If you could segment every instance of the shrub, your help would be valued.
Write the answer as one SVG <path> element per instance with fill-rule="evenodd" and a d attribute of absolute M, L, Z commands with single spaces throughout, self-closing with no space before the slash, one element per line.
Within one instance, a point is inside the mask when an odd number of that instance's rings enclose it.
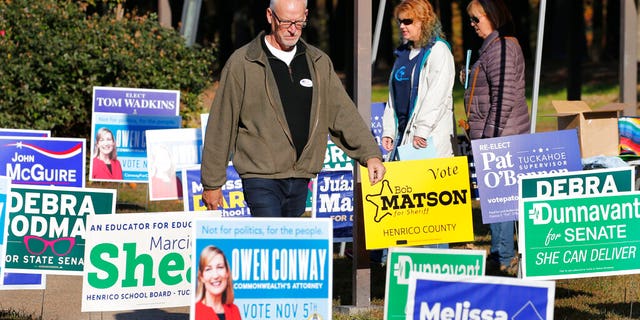
<path fill-rule="evenodd" d="M 0 127 L 51 130 L 54 136 L 88 137 L 90 130 L 93 86 L 101 86 L 181 90 L 181 112 L 183 116 L 203 109 L 199 96 L 212 82 L 216 60 L 214 47 L 187 47 L 183 38 L 175 30 L 160 27 L 154 14 L 137 17 L 127 16 L 118 20 L 113 13 L 87 15 L 84 5 L 68 0 L 0 0 L 0 87 Z"/>

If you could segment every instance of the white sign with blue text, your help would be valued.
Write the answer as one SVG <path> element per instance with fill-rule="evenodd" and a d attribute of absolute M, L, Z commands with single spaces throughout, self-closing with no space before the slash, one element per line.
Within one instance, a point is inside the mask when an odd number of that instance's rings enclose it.
<path fill-rule="evenodd" d="M 192 273 L 195 295 L 192 295 L 191 319 L 204 319 L 224 308 L 225 319 L 260 319 L 283 320 L 332 319 L 332 259 L 333 253 L 332 230 L 332 220 L 328 218 L 237 218 L 233 219 L 215 218 L 197 218 L 194 223 L 194 244 Z M 217 301 L 222 301 L 223 307 Z"/>
<path fill-rule="evenodd" d="M 410 276 L 406 310 L 406 319 L 433 320 L 455 319 L 460 320 L 500 319 L 505 320 L 536 320 L 553 319 L 553 306 L 555 294 L 555 283 L 551 281 L 534 281 L 512 278 L 488 276 L 481 277 L 473 276 L 449 276 L 427 273 L 413 272 Z"/>

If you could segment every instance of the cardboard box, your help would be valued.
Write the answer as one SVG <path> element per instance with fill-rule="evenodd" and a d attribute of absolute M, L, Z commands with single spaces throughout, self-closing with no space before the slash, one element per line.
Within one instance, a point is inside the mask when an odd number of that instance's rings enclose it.
<path fill-rule="evenodd" d="M 619 142 L 618 119 L 620 111 L 624 109 L 624 105 L 620 103 L 615 103 L 604 106 L 597 110 L 593 110 L 583 101 L 561 101 L 555 100 L 551 102 L 557 112 L 558 126 L 558 130 L 572 129 L 577 128 L 582 157 L 585 158 L 602 155 L 607 156 L 619 156 Z"/>

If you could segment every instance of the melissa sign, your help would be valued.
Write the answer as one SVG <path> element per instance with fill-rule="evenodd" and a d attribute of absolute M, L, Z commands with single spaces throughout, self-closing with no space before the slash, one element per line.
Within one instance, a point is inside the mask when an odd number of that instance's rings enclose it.
<path fill-rule="evenodd" d="M 550 281 L 536 281 L 513 278 L 488 276 L 478 277 L 444 276 L 418 272 L 412 274 L 407 302 L 407 319 L 424 320 L 440 320 L 449 319 L 454 320 L 536 320 L 553 319 L 553 308 L 555 292 L 555 283 Z"/>

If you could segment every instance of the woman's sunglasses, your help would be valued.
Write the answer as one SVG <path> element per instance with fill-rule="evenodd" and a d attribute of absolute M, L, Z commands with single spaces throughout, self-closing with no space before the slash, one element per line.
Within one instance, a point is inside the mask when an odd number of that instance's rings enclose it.
<path fill-rule="evenodd" d="M 470 16 L 470 20 L 472 24 L 473 23 L 478 24 L 480 21 L 479 17 L 474 16 Z"/>
<path fill-rule="evenodd" d="M 413 19 L 398 19 L 398 24 L 402 24 L 406 26 L 411 25 L 413 23 Z"/>

